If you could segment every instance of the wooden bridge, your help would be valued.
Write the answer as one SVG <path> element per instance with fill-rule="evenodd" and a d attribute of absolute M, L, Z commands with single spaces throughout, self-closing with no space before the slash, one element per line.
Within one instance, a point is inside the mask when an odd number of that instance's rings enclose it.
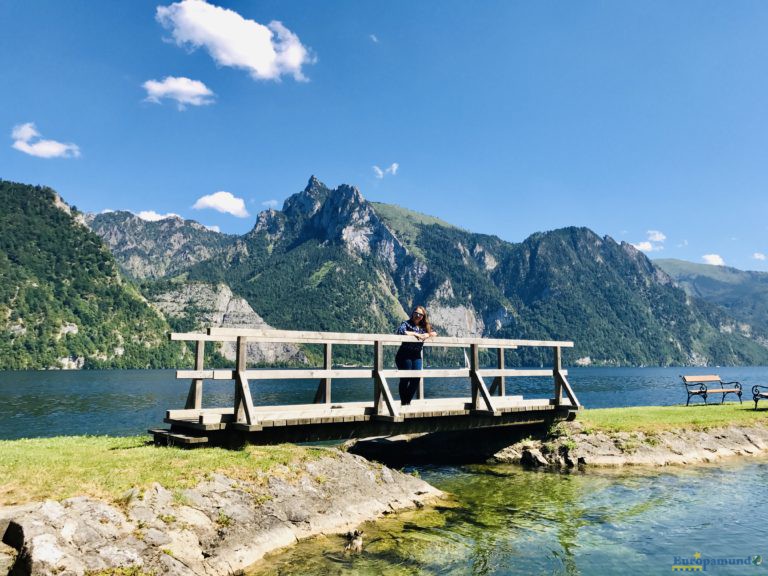
<path fill-rule="evenodd" d="M 210 328 L 207 334 L 173 333 L 171 340 L 195 342 L 195 369 L 177 371 L 177 379 L 192 379 L 185 408 L 167 410 L 165 421 L 171 429 L 150 429 L 157 443 L 189 444 L 228 443 L 245 440 L 259 444 L 314 441 L 527 424 L 542 424 L 570 417 L 580 406 L 562 366 L 562 349 L 574 346 L 572 342 L 474 338 L 434 337 L 425 342 L 425 346 L 468 348 L 468 367 L 455 369 L 427 369 L 419 371 L 389 369 L 384 366 L 384 346 L 398 346 L 414 337 L 385 334 L 367 334 L 216 328 Z M 248 343 L 320 344 L 323 349 L 323 367 L 319 369 L 248 369 Z M 250 387 L 266 380 L 288 381 L 296 379 L 319 379 L 319 384 L 312 403 L 283 405 L 254 405 Z M 523 347 L 543 347 L 552 349 L 552 367 L 547 369 L 505 368 L 504 351 Z M 547 377 L 553 380 L 552 398 L 529 399 L 507 393 L 507 379 L 515 377 Z M 372 347 L 372 366 L 364 368 L 333 368 L 333 350 L 338 345 L 360 345 Z M 371 398 L 366 402 L 332 402 L 332 382 L 339 379 L 365 379 L 370 381 Z M 466 378 L 468 396 L 453 398 L 424 398 L 424 378 Z M 204 369 L 205 345 L 209 342 L 234 342 L 236 346 L 235 367 L 227 369 Z M 234 400 L 231 406 L 203 408 L 203 386 L 205 380 L 230 380 L 234 382 Z M 402 377 L 421 377 L 418 396 L 406 407 L 392 396 L 390 381 Z M 480 367 L 480 349 L 495 350 L 495 367 Z"/>

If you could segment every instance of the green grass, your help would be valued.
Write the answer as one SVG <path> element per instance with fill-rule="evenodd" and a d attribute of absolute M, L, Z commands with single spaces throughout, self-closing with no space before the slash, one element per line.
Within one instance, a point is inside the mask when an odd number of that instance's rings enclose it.
<path fill-rule="evenodd" d="M 764 410 L 754 411 L 752 401 L 743 404 L 733 403 L 717 405 L 665 406 L 661 407 L 651 406 L 598 409 L 587 410 L 578 413 L 577 420 L 583 424 L 586 431 L 625 432 L 638 432 L 653 433 L 683 429 L 703 429 L 733 425 L 768 425 L 768 412 Z"/>
<path fill-rule="evenodd" d="M 125 438 L 88 436 L 84 437 L 62 437 L 0 441 L 0 505 L 9 505 L 46 499 L 60 500 L 77 495 L 87 495 L 118 503 L 130 488 L 144 489 L 156 482 L 173 491 L 195 486 L 213 472 L 219 472 L 235 478 L 257 482 L 263 481 L 266 473 L 281 465 L 294 469 L 296 464 L 329 455 L 328 449 L 304 447 L 287 444 L 272 446 L 249 446 L 241 450 L 228 450 L 220 448 L 198 448 L 191 450 L 157 447 L 147 443 L 146 437 L 129 437 Z"/>

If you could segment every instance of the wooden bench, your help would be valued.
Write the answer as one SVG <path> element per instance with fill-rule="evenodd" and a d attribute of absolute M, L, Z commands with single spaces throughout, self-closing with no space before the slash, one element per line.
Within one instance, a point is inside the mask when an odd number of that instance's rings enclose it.
<path fill-rule="evenodd" d="M 760 385 L 756 385 L 752 387 L 753 398 L 755 405 L 755 410 L 757 410 L 758 402 L 761 399 L 768 399 L 768 386 Z"/>
<path fill-rule="evenodd" d="M 738 381 L 728 382 L 723 382 L 719 375 L 689 375 L 681 377 L 688 396 L 686 406 L 688 406 L 692 396 L 702 396 L 706 405 L 708 394 L 722 394 L 721 404 L 724 403 L 726 395 L 732 393 L 738 395 L 740 403 L 742 403 L 742 386 Z M 768 394 L 764 397 L 768 398 Z M 714 388 L 709 386 L 715 386 Z"/>

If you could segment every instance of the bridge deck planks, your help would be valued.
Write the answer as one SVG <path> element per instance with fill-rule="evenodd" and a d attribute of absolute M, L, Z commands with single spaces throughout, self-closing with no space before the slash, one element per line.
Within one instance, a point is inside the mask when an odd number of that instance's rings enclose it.
<path fill-rule="evenodd" d="M 363 422 L 375 419 L 373 402 L 350 402 L 334 404 L 310 404 L 255 407 L 256 422 L 253 426 L 235 423 L 234 419 L 233 408 L 219 408 L 195 410 L 168 410 L 165 422 L 203 431 L 216 430 L 223 430 L 230 426 L 239 430 L 245 429 L 256 430 L 268 427 L 298 426 L 310 424 L 318 425 L 345 422 Z M 400 415 L 405 419 L 435 418 L 472 415 L 470 398 L 414 400 L 410 406 L 402 406 L 396 402 Z M 524 399 L 520 396 L 507 396 L 494 398 L 496 408 L 500 413 L 555 410 L 554 402 L 549 399 Z"/>

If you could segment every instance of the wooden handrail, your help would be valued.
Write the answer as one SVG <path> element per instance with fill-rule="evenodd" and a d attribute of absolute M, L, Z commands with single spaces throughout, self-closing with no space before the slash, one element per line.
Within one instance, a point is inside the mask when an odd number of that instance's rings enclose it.
<path fill-rule="evenodd" d="M 225 328 L 209 328 L 207 335 L 190 333 L 182 334 L 172 334 L 171 338 L 175 340 L 198 340 L 202 336 L 215 337 L 220 340 L 224 337 L 234 338 L 241 337 L 247 337 L 249 342 L 257 342 L 294 341 L 298 343 L 306 343 L 310 340 L 320 343 L 332 342 L 349 344 L 370 345 L 376 342 L 394 345 L 409 341 L 414 341 L 414 337 L 391 334 L 368 334 L 302 331 Z M 465 338 L 436 336 L 425 341 L 425 345 L 438 346 L 468 346 L 476 344 L 484 348 L 511 348 L 528 346 L 537 347 L 556 347 L 567 348 L 575 346 L 572 341 L 527 340 L 497 339 L 473 337 Z M 209 341 L 214 338 L 204 338 Z"/>
<path fill-rule="evenodd" d="M 372 379 L 374 383 L 374 413 L 378 417 L 400 422 L 399 404 L 394 401 L 387 380 L 393 378 L 468 378 L 471 385 L 471 403 L 473 411 L 498 415 L 493 398 L 494 391 L 506 396 L 505 377 L 553 377 L 555 389 L 554 405 L 562 404 L 562 392 L 566 393 L 571 406 L 579 408 L 579 403 L 566 378 L 568 373 L 561 366 L 562 348 L 574 347 L 572 341 L 527 340 L 445 337 L 433 337 L 423 343 L 428 346 L 441 347 L 469 347 L 470 353 L 470 367 L 454 369 L 398 370 L 385 368 L 383 347 L 414 341 L 414 337 L 389 334 L 365 334 L 229 328 L 209 328 L 208 334 L 194 333 L 171 333 L 170 340 L 196 342 L 195 370 L 177 370 L 177 378 L 192 379 L 185 410 L 202 410 L 203 380 L 235 380 L 235 401 L 234 412 L 237 422 L 256 427 L 258 412 L 252 402 L 249 381 L 305 379 L 320 379 L 320 385 L 315 396 L 315 402 L 331 403 L 331 383 L 333 379 Z M 324 344 L 323 369 L 247 369 L 247 344 L 262 342 L 284 342 L 298 344 Z M 547 347 L 553 349 L 553 369 L 522 369 L 505 367 L 503 351 L 520 347 Z M 374 349 L 373 366 L 364 368 L 332 369 L 333 344 L 354 345 L 372 345 Z M 206 342 L 236 342 L 236 365 L 234 369 L 203 369 L 204 351 Z M 497 349 L 497 368 L 482 368 L 479 363 L 479 348 Z M 495 378 L 490 388 L 485 385 L 484 377 Z"/>

